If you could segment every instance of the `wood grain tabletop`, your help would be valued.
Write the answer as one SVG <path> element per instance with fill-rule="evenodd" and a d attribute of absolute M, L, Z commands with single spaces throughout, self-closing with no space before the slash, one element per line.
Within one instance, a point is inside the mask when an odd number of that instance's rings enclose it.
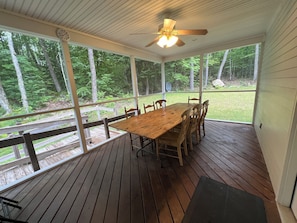
<path fill-rule="evenodd" d="M 182 119 L 181 118 L 181 114 L 186 110 L 192 107 L 193 105 L 186 103 L 177 103 L 165 107 L 160 109 L 136 116 L 110 124 L 111 127 L 122 130 L 142 136 L 152 139 L 156 139 L 157 138 L 180 123 L 181 123 Z"/>

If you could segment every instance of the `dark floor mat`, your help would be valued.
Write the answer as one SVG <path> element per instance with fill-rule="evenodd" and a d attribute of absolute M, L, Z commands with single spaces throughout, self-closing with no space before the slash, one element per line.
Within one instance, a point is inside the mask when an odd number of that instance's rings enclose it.
<path fill-rule="evenodd" d="M 200 179 L 186 212 L 182 223 L 267 223 L 265 210 L 263 200 L 256 196 L 229 186 L 206 177 L 202 176 Z"/>

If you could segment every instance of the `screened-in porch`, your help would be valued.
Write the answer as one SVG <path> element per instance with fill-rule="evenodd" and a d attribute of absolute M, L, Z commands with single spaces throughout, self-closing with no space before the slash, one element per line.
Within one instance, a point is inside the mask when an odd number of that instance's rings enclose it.
<path fill-rule="evenodd" d="M 96 211 L 86 217 L 107 221 L 121 221 L 123 200 L 121 196 L 126 196 L 130 212 L 128 222 L 137 216 L 142 219 L 162 222 L 168 220 L 180 222 L 199 178 L 204 175 L 264 198 L 268 222 L 279 221 L 278 212 L 283 222 L 296 222 L 297 203 L 296 188 L 297 160 L 296 143 L 296 52 L 295 41 L 297 24 L 295 18 L 297 5 L 294 0 L 282 1 L 273 0 L 249 1 L 196 1 L 146 2 L 82 1 L 74 0 L 42 2 L 35 0 L 23 2 L 4 0 L 0 2 L 1 59 L 0 82 L 0 152 L 1 190 L 5 196 L 20 200 L 23 211 L 13 210 L 14 217 L 22 219 L 40 219 L 44 216 L 58 220 L 84 216 L 84 210 L 101 210 L 96 218 Z M 205 100 L 210 100 L 206 135 L 185 160 L 185 166 L 178 168 L 174 159 L 163 159 L 159 162 L 149 153 L 136 159 L 132 151 L 127 150 L 127 138 L 123 137 L 112 140 L 124 132 L 111 128 L 108 124 L 124 117 L 124 107 L 142 106 L 159 99 L 167 99 L 168 105 L 187 101 L 187 97 L 198 97 L 201 103 Z M 176 35 L 181 39 L 174 47 L 161 48 L 152 35 L 164 29 L 167 16 L 173 18 L 172 29 L 208 29 L 203 35 L 179 35 L 172 31 L 169 35 Z M 86 198 L 81 202 L 79 193 L 90 194 L 95 178 L 95 172 L 109 180 L 98 181 L 101 188 L 97 188 L 90 204 Z M 2 178 L 7 169 L 19 172 L 20 178 Z M 43 187 L 47 182 L 46 177 L 59 172 L 58 178 L 52 177 L 47 185 L 55 185 L 56 191 Z M 77 172 L 68 168 L 87 160 Z M 101 159 L 96 170 L 87 161 Z M 135 181 L 133 177 L 137 177 L 138 191 L 135 197 L 132 193 Z M 122 179 L 130 178 L 130 185 L 125 189 Z M 67 170 L 71 172 L 71 177 L 62 179 Z M 224 85 L 214 85 L 217 79 L 223 81 Z M 125 156 L 132 162 L 125 167 Z M 64 197 L 54 196 L 65 192 Z M 20 172 L 16 167 L 25 167 Z M 124 145 L 123 151 L 117 144 Z M 81 211 L 71 215 L 76 209 Z M 245 152 L 239 149 L 244 145 Z M 79 173 L 86 174 L 82 179 Z M 152 194 L 148 199 L 145 193 Z M 104 204 L 97 205 L 102 199 Z M 120 160 L 119 151 L 123 152 Z M 115 162 L 109 163 L 111 157 Z M 175 181 L 178 186 L 173 188 Z M 116 191 L 113 197 L 111 191 Z M 35 208 L 40 204 L 42 208 Z"/>

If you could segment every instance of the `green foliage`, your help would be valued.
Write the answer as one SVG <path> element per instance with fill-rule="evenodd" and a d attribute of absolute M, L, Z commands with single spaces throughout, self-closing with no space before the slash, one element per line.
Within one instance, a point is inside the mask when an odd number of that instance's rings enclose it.
<path fill-rule="evenodd" d="M 99 98 L 110 96 L 114 97 L 118 97 L 126 92 L 131 91 L 132 87 L 131 83 L 130 72 L 129 58 L 122 56 L 109 53 L 103 51 L 93 50 L 95 67 L 96 68 L 97 84 L 98 93 Z M 89 63 L 88 52 L 86 48 L 78 46 L 72 45 L 71 44 L 70 48 L 73 70 L 75 75 L 75 79 L 76 83 L 78 96 L 85 100 L 91 100 L 92 96 L 91 76 Z"/>
<path fill-rule="evenodd" d="M 162 91 L 161 86 L 161 67 L 159 63 L 156 63 L 148 61 L 137 59 L 136 62 L 137 75 L 138 83 L 138 88 L 140 95 L 147 95 L 151 93 L 157 93 Z"/>
<path fill-rule="evenodd" d="M 77 89 L 77 94 L 80 98 L 87 99 L 88 99 L 91 94 L 91 90 L 88 88 L 90 87 L 84 86 L 80 87 Z"/>
<path fill-rule="evenodd" d="M 56 96 L 54 85 L 48 71 L 48 66 L 43 56 L 43 53 L 40 47 L 38 37 L 31 37 L 15 33 L 12 36 L 16 54 L 20 68 L 22 74 L 28 101 L 30 107 L 33 110 L 40 108 L 47 102 Z M 21 107 L 22 103 L 15 68 L 13 64 L 6 40 L 1 31 L 1 39 L 2 43 L 0 46 L 0 54 L 1 52 L 0 62 L 2 69 L 0 71 L 0 76 L 8 101 L 12 107 Z M 48 53 L 52 58 L 56 58 L 58 48 L 57 43 L 50 41 L 45 41 L 47 47 Z M 56 71 L 60 64 L 57 64 L 55 59 L 53 59 L 53 66 Z M 58 78 L 62 81 L 62 77 Z M 55 52 L 51 51 L 55 49 Z"/>
<path fill-rule="evenodd" d="M 228 55 L 227 60 L 222 73 L 222 79 L 234 80 L 239 79 L 253 79 L 255 49 L 255 45 L 252 45 L 239 48 L 230 49 Z M 221 51 L 215 52 L 208 54 L 209 77 L 209 81 L 216 79 L 224 54 L 225 50 Z M 205 55 L 204 60 L 206 64 L 206 57 Z"/>
<path fill-rule="evenodd" d="M 194 84 L 196 87 L 199 83 L 199 76 L 200 62 L 200 58 L 198 57 L 192 57 L 176 61 L 168 62 L 165 64 L 166 76 L 166 82 L 168 82 L 172 84 L 172 90 L 175 91 L 183 91 L 187 89 L 189 89 L 190 83 L 190 77 L 191 69 L 193 69 L 192 71 L 194 75 Z"/>
<path fill-rule="evenodd" d="M 66 88 L 66 82 L 60 62 L 61 52 L 60 46 L 58 42 L 43 39 L 43 41 L 36 37 L 13 33 L 12 36 L 15 50 L 22 74 L 29 105 L 32 112 L 42 109 L 46 105 L 55 100 L 61 96 L 66 97 L 68 102 L 70 97 Z M 130 62 L 130 58 L 112 53 L 98 50 L 93 50 L 96 73 L 97 95 L 99 101 L 118 98 L 128 97 L 133 95 Z M 22 101 L 15 69 L 4 33 L 0 31 L 0 67 L 0 80 L 10 105 L 13 110 L 13 114 L 24 114 L 22 107 Z M 197 90 L 199 86 L 200 56 L 196 56 L 175 61 L 165 63 L 165 80 L 170 83 L 172 87 L 172 91 L 186 91 L 190 89 L 191 81 Z M 92 88 L 91 75 L 87 48 L 75 45 L 69 45 L 70 50 L 71 60 L 77 92 L 80 101 L 87 102 L 92 101 Z M 251 80 L 253 73 L 253 65 L 255 46 L 249 46 L 230 50 L 227 61 L 223 70 L 222 79 L 227 80 Z M 161 64 L 140 59 L 135 59 L 139 95 L 146 95 L 154 93 L 159 93 L 162 91 L 161 80 Z M 211 88 L 211 81 L 215 79 L 223 57 L 224 51 L 208 53 L 209 76 L 208 77 L 209 88 Z M 62 92 L 57 92 L 53 79 L 49 71 L 49 66 L 45 56 L 44 47 L 45 49 L 57 79 L 62 88 Z M 4 115 L 5 111 L 0 108 L 0 115 Z M 194 79 L 190 79 L 190 74 L 193 74 Z M 244 85 L 245 81 L 240 85 Z"/>

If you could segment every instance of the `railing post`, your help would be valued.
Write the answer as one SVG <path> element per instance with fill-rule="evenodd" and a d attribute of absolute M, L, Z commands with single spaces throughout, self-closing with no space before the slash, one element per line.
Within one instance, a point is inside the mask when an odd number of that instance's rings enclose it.
<path fill-rule="evenodd" d="M 91 138 L 91 137 L 90 129 L 88 128 L 84 128 L 85 138 L 86 138 L 86 143 L 88 143 L 88 140 L 87 139 Z M 88 116 L 86 115 L 87 116 L 83 116 L 82 119 L 83 124 L 88 123 Z M 90 143 L 92 143 L 92 139 L 90 141 Z"/>
<path fill-rule="evenodd" d="M 114 112 L 115 116 L 118 116 L 118 104 L 119 103 L 115 102 Z"/>
<path fill-rule="evenodd" d="M 23 135 L 24 141 L 26 145 L 26 147 L 28 151 L 29 155 L 33 168 L 34 171 L 40 170 L 40 168 L 37 157 L 35 151 L 30 134 L 31 133 L 26 133 L 24 134 Z"/>
<path fill-rule="evenodd" d="M 108 119 L 106 118 L 103 119 L 104 126 L 106 138 L 107 139 L 111 138 L 110 137 L 110 135 L 108 123 Z"/>
<path fill-rule="evenodd" d="M 19 149 L 18 151 L 18 146 L 17 145 L 13 145 L 12 147 L 15 157 L 15 159 L 20 159 L 21 157 Z M 9 138 L 13 138 L 15 135 L 14 134 L 10 134 L 9 137 Z"/>
<path fill-rule="evenodd" d="M 26 156 L 30 155 L 28 153 L 27 147 L 26 149 L 26 144 L 22 144 L 23 148 L 23 150 Z M 23 135 L 24 133 L 24 131 L 19 131 L 19 135 Z M 17 122 L 16 125 L 20 125 L 23 123 Z"/>

